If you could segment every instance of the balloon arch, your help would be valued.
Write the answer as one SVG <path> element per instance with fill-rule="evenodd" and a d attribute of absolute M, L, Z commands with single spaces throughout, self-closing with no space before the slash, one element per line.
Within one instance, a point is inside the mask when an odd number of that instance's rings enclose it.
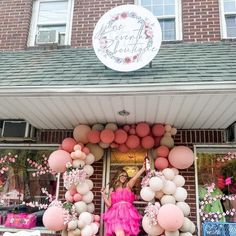
<path fill-rule="evenodd" d="M 93 236 L 97 234 L 99 230 L 100 220 L 100 215 L 93 215 L 94 207 L 93 201 L 94 195 L 92 191 L 93 183 L 89 178 L 93 175 L 94 171 L 92 164 L 102 158 L 104 154 L 104 149 L 111 148 L 115 148 L 122 152 L 127 152 L 131 149 L 153 149 L 155 154 L 155 169 L 148 172 L 142 181 L 142 188 L 140 194 L 141 198 L 148 203 L 142 222 L 143 228 L 148 235 L 153 236 L 159 235 L 174 236 L 189 236 L 193 234 L 195 230 L 195 225 L 188 217 L 190 213 L 190 207 L 185 201 L 187 198 L 187 192 L 184 187 L 185 181 L 184 177 L 179 174 L 179 169 L 187 169 L 193 164 L 194 156 L 192 150 L 184 146 L 175 146 L 173 136 L 177 134 L 177 129 L 167 124 L 156 124 L 150 125 L 142 121 L 141 123 L 119 127 L 115 123 L 101 124 L 96 124 L 91 127 L 82 123 L 73 129 L 73 138 L 65 138 L 59 148 L 50 155 L 48 162 L 52 171 L 58 173 L 63 173 L 64 186 L 67 190 L 65 196 L 66 202 L 62 203 L 57 201 L 52 202 L 46 211 L 43 217 L 43 222 L 46 228 L 50 230 L 62 230 L 62 235 L 67 236 L 74 236 L 78 235 L 87 236 Z M 56 215 L 58 220 L 54 221 L 53 215 Z"/>

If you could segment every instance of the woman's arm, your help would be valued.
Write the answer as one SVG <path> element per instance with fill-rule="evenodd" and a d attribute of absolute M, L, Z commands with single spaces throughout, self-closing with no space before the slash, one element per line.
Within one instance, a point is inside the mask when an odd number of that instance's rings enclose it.
<path fill-rule="evenodd" d="M 131 189 L 132 189 L 138 179 L 145 170 L 145 164 L 143 164 L 142 168 L 134 175 L 136 176 L 134 176 L 128 181 L 127 186 L 128 187 Z"/>
<path fill-rule="evenodd" d="M 111 207 L 111 202 L 110 193 L 109 195 L 109 199 L 107 196 L 105 192 L 105 188 L 102 188 L 101 191 L 102 196 L 104 200 L 105 204 L 108 208 Z"/>

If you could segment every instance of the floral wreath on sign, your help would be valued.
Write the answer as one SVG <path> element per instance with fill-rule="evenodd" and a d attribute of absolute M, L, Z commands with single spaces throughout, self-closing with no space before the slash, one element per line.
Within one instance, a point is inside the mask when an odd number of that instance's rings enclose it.
<path fill-rule="evenodd" d="M 121 19 L 125 20 L 129 17 L 137 20 L 137 22 L 141 24 L 141 28 L 145 28 L 144 33 L 147 40 L 148 38 L 147 47 L 148 48 L 150 48 L 152 46 L 153 42 L 153 29 L 152 31 L 153 24 L 152 24 L 147 21 L 149 20 L 145 18 L 145 20 L 141 17 L 136 14 L 137 13 L 131 12 L 123 12 L 112 16 L 112 17 L 108 24 L 110 28 L 117 20 Z M 100 38 L 99 42 L 101 50 L 105 52 L 108 57 L 116 61 L 116 63 L 120 63 L 127 64 L 136 62 L 140 59 L 143 52 L 140 52 L 140 53 L 133 56 L 127 56 L 123 58 L 118 57 L 113 55 L 113 53 L 107 49 L 107 47 L 108 41 L 106 36 L 102 36 L 104 37 Z"/>

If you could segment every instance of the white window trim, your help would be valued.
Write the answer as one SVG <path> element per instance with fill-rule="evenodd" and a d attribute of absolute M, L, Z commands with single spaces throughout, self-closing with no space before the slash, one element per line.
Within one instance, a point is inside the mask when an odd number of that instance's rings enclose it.
<path fill-rule="evenodd" d="M 171 19 L 175 18 L 176 25 L 175 23 L 175 25 L 176 37 L 174 41 L 179 41 L 183 39 L 182 28 L 182 10 L 181 12 L 182 7 L 181 0 L 175 0 L 175 15 L 171 15 L 169 16 L 167 15 L 163 17 L 157 17 L 160 19 L 166 19 L 170 18 Z M 134 4 L 142 6 L 141 5 L 141 0 L 134 0 Z M 170 40 L 165 40 L 163 41 L 167 42 Z"/>
<path fill-rule="evenodd" d="M 32 15 L 30 28 L 28 40 L 27 46 L 35 46 L 35 38 L 37 31 L 37 27 L 39 8 L 41 2 L 51 2 L 55 1 L 56 2 L 61 1 L 59 0 L 35 0 L 33 3 Z M 71 43 L 71 38 L 72 26 L 73 16 L 74 0 L 68 0 L 68 12 L 66 25 L 65 38 L 65 45 L 70 45 Z M 58 21 L 55 25 L 59 25 Z M 52 23 L 54 22 L 49 22 L 49 24 Z M 43 25 L 42 23 L 41 25 Z M 62 1 L 64 0 L 61 0 Z"/>
<path fill-rule="evenodd" d="M 231 13 L 226 13 L 225 15 L 224 9 L 224 0 L 219 0 L 219 4 L 220 16 L 220 22 L 221 34 L 221 38 L 224 39 L 232 39 L 236 38 L 236 37 L 228 37 L 227 34 L 227 30 L 225 16 L 226 15 L 235 15 L 236 13 L 235 14 Z"/>

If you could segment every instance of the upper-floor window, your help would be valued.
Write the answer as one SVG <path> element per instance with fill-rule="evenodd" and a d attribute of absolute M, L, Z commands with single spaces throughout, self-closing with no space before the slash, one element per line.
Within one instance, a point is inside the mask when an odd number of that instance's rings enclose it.
<path fill-rule="evenodd" d="M 221 0 L 221 11 L 222 29 L 222 34 L 223 38 L 236 38 L 236 0 Z"/>
<path fill-rule="evenodd" d="M 162 37 L 164 41 L 170 41 L 181 40 L 182 38 L 181 20 L 180 11 L 181 7 L 180 6 L 180 0 L 138 0 L 138 4 L 144 7 L 153 13 L 158 19 L 162 29 Z"/>
<path fill-rule="evenodd" d="M 29 39 L 29 46 L 32 46 L 42 44 L 55 43 L 59 45 L 69 45 L 70 43 L 71 28 L 72 6 L 72 0 L 36 0 L 33 7 L 31 27 Z"/>

